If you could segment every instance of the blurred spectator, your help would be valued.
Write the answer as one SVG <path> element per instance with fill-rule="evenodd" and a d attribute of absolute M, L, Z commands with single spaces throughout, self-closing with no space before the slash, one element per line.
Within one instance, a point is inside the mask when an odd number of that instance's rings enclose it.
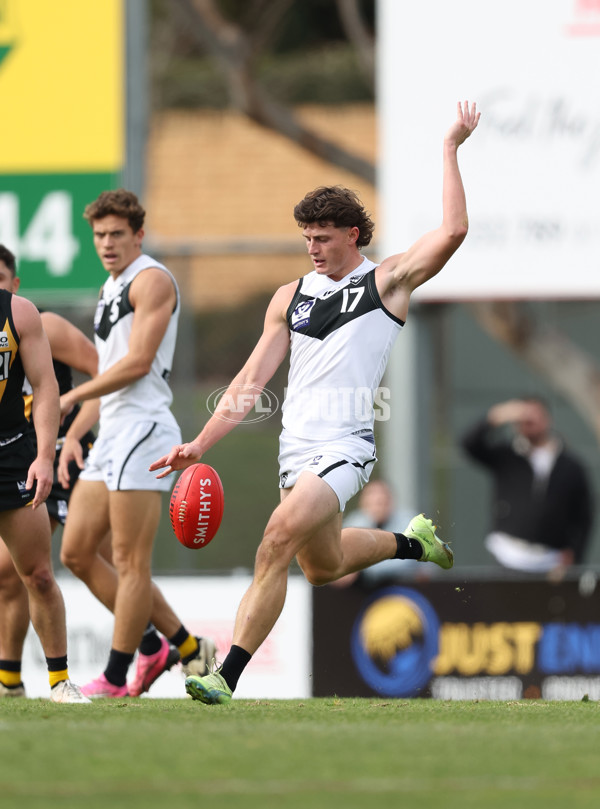
<path fill-rule="evenodd" d="M 551 578 L 561 578 L 569 566 L 583 561 L 593 522 L 593 504 L 587 473 L 581 462 L 565 446 L 562 440 L 553 432 L 551 415 L 547 404 L 540 397 L 528 397 L 523 399 L 506 401 L 492 406 L 486 417 L 469 430 L 462 440 L 462 446 L 473 460 L 487 468 L 493 477 L 492 514 L 491 532 L 485 540 L 486 547 L 503 567 L 530 573 L 545 573 Z"/>
<path fill-rule="evenodd" d="M 395 507 L 393 492 L 388 484 L 382 480 L 373 480 L 366 484 L 358 497 L 358 508 L 348 513 L 344 518 L 343 527 L 374 528 L 390 531 L 403 531 L 415 514 L 415 509 Z M 358 582 L 367 586 L 374 586 L 384 579 L 403 577 L 423 577 L 428 573 L 417 560 L 388 559 L 358 573 L 351 573 L 333 585 L 346 586 Z"/>

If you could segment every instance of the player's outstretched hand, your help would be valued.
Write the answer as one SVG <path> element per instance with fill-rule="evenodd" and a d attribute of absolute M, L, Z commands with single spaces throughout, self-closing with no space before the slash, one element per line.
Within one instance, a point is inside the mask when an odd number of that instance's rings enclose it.
<path fill-rule="evenodd" d="M 165 470 L 156 476 L 158 479 L 165 477 L 174 471 L 180 471 L 198 462 L 202 456 L 202 451 L 192 441 L 191 443 L 175 445 L 167 455 L 161 457 L 150 465 L 149 470 L 154 471 L 163 469 Z"/>
<path fill-rule="evenodd" d="M 477 111 L 475 102 L 470 105 L 468 101 L 464 101 L 464 105 L 458 102 L 457 107 L 457 119 L 447 131 L 445 137 L 446 140 L 454 142 L 457 147 L 461 145 L 474 131 L 478 124 L 481 113 Z"/>

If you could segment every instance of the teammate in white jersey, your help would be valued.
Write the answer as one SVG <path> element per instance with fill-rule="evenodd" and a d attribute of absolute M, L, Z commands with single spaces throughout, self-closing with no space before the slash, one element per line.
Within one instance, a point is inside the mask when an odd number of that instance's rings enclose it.
<path fill-rule="evenodd" d="M 153 470 L 164 469 L 159 478 L 198 462 L 205 452 L 227 434 L 252 407 L 252 395 L 262 390 L 291 348 L 289 383 L 284 410 L 279 462 L 281 501 L 269 520 L 257 553 L 253 580 L 238 609 L 231 648 L 220 669 L 205 676 L 188 676 L 185 688 L 192 697 L 208 704 L 228 702 L 247 663 L 272 629 L 284 605 L 289 564 L 295 556 L 309 583 L 322 585 L 390 558 L 412 558 L 450 568 L 453 562 L 452 550 L 436 536 L 432 522 L 419 514 L 401 534 L 379 529 L 342 528 L 342 514 L 346 503 L 368 479 L 376 459 L 373 432 L 373 398 L 394 341 L 406 320 L 411 292 L 439 272 L 467 236 L 468 225 L 465 195 L 457 159 L 457 149 L 475 130 L 479 120 L 475 105 L 458 104 L 457 119 L 445 134 L 443 152 L 443 215 L 440 227 L 423 236 L 404 253 L 391 256 L 376 267 L 359 253 L 371 240 L 373 224 L 355 194 L 341 187 L 317 188 L 294 208 L 294 216 L 302 230 L 315 271 L 298 281 L 279 288 L 267 309 L 263 334 L 243 369 L 235 378 L 200 434 L 190 443 L 176 446 L 149 467 Z"/>
<path fill-rule="evenodd" d="M 181 658 L 186 673 L 205 672 L 215 650 L 211 640 L 195 638 L 186 630 L 151 580 L 152 549 L 161 511 L 161 492 L 171 488 L 148 472 L 148 465 L 165 441 L 180 441 L 180 430 L 170 410 L 172 397 L 168 382 L 174 352 L 180 301 L 176 281 L 165 267 L 141 252 L 145 212 L 134 193 L 122 190 L 103 192 L 84 212 L 93 230 L 94 245 L 109 276 L 101 291 L 94 324 L 99 374 L 60 397 L 63 414 L 79 402 L 85 403 L 66 434 L 59 467 L 59 479 L 68 486 L 67 464 L 74 458 L 83 469 L 72 494 L 63 537 L 61 559 L 115 615 L 113 639 L 107 667 L 101 675 L 82 688 L 89 698 L 137 696 L 146 691 L 159 675 Z M 84 466 L 79 443 L 74 437 L 96 422 L 99 414 L 99 433 Z M 113 564 L 109 563 L 98 550 L 109 528 L 112 534 Z M 127 672 L 139 645 L 140 649 L 135 677 L 129 687 L 126 682 Z M 150 620 L 168 639 L 158 637 L 148 625 Z"/>

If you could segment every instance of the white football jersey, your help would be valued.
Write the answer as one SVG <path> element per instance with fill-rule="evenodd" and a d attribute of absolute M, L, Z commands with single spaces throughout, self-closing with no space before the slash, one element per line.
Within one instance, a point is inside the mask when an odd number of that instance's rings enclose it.
<path fill-rule="evenodd" d="M 364 257 L 359 267 L 337 282 L 314 271 L 300 279 L 287 313 L 291 344 L 290 368 L 286 396 L 283 408 L 283 426 L 288 433 L 299 437 L 331 440 L 360 430 L 373 429 L 375 397 L 394 342 L 404 323 L 384 308 L 375 284 L 375 264 Z"/>
<path fill-rule="evenodd" d="M 176 421 L 170 410 L 172 396 L 169 381 L 176 340 L 177 325 L 180 309 L 180 296 L 176 281 L 168 269 L 148 255 L 142 254 L 115 279 L 111 275 L 101 289 L 94 320 L 95 342 L 99 358 L 98 372 L 102 373 L 126 355 L 134 316 L 134 310 L 129 297 L 131 283 L 138 274 L 151 267 L 159 268 L 170 276 L 176 291 L 176 303 L 166 331 L 157 351 L 149 373 L 135 382 L 119 390 L 101 397 L 99 436 L 108 436 L 122 427 L 124 422 L 147 420 L 177 426 Z"/>

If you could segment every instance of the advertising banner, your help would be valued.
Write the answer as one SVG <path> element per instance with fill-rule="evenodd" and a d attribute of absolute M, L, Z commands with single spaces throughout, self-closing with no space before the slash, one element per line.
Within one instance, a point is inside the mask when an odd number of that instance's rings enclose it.
<path fill-rule="evenodd" d="M 600 699 L 600 591 L 591 572 L 580 580 L 552 584 L 545 581 L 486 581 L 462 583 L 434 581 L 415 584 L 391 584 L 368 592 L 356 586 L 345 589 L 326 587 L 313 590 L 314 696 L 380 697 L 430 697 L 442 699 L 484 699 L 505 700 L 527 698 L 562 700 Z"/>
<path fill-rule="evenodd" d="M 100 18 L 98 4 L 73 0 L 1 0 L 0 5 L 0 96 L 2 100 L 3 121 L 0 154 L 0 241 L 18 256 L 22 293 L 36 301 L 96 294 L 105 274 L 96 257 L 88 224 L 82 217 L 84 207 L 104 189 L 115 187 L 124 163 L 124 89 L 125 85 L 123 0 L 103 0 Z"/>
<path fill-rule="evenodd" d="M 285 607 L 277 623 L 246 669 L 236 692 L 236 698 L 305 698 L 310 696 L 311 636 L 311 589 L 303 577 L 290 577 Z M 222 662 L 232 642 L 232 634 L 237 608 L 251 581 L 248 575 L 216 577 L 155 577 L 154 581 L 185 626 L 192 634 L 214 638 L 217 647 L 216 658 Z M 66 605 L 68 636 L 69 674 L 80 686 L 99 675 L 105 668 L 110 650 L 113 627 L 113 616 L 90 592 L 84 584 L 69 575 L 58 579 Z M 27 637 L 23 663 L 23 679 L 28 697 L 49 697 L 48 676 L 40 642 L 31 628 Z M 187 698 L 181 666 L 177 664 L 156 681 L 147 696 L 167 698 Z M 136 661 L 129 671 L 132 678 Z"/>
<path fill-rule="evenodd" d="M 441 222 L 442 138 L 454 119 L 457 101 L 476 101 L 483 117 L 471 139 L 459 149 L 459 162 L 466 188 L 470 227 L 468 238 L 442 271 L 415 292 L 415 299 L 437 301 L 505 298 L 566 299 L 597 297 L 600 293 L 600 85 L 598 81 L 600 44 L 600 0 L 505 0 L 501 3 L 462 0 L 415 3 L 379 0 L 378 72 L 381 145 L 379 182 L 384 236 L 379 255 L 386 256 L 406 249 L 417 238 Z"/>

